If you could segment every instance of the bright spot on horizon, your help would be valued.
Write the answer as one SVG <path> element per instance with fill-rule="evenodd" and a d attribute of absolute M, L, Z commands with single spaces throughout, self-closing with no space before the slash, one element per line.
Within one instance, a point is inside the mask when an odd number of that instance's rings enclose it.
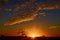
<path fill-rule="evenodd" d="M 42 36 L 42 35 L 37 34 L 33 33 L 29 34 L 28 33 L 28 37 L 34 38 Z"/>
<path fill-rule="evenodd" d="M 26 31 L 27 32 L 27 36 L 33 38 L 44 36 L 42 34 L 38 29 L 34 28 Z"/>

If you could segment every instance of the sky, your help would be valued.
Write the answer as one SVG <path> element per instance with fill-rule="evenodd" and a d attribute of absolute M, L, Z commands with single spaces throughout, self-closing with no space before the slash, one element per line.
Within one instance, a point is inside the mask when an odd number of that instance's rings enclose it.
<path fill-rule="evenodd" d="M 23 34 L 20 32 L 24 32 L 26 35 L 32 32 L 33 32 L 40 35 L 51 36 L 60 36 L 60 7 L 59 3 L 60 5 L 60 0 L 0 0 L 0 35 L 9 36 L 20 36 Z"/>

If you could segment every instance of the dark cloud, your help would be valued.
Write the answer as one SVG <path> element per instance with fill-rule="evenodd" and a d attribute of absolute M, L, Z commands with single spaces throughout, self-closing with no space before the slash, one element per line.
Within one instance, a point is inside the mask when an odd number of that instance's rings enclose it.
<path fill-rule="evenodd" d="M 27 7 L 30 7 L 33 3 L 35 0 L 30 0 L 26 2 L 22 2 L 21 4 L 15 5 L 15 6 L 13 10 L 15 12 L 20 10 L 24 10 L 24 8 L 27 8 L 28 10 L 26 10 L 26 12 L 20 13 L 20 15 L 17 15 L 11 18 L 8 21 L 6 21 L 6 23 L 4 25 L 13 25 L 18 23 L 25 22 L 25 21 L 29 21 L 34 19 L 36 15 L 37 15 L 39 10 L 52 10 L 52 9 L 59 9 L 60 8 L 59 2 L 52 2 L 52 3 L 48 3 L 48 2 L 40 2 L 40 3 L 36 3 L 34 4 L 34 7 L 32 7 L 32 9 L 29 9 Z M 40 15 L 46 16 L 46 13 L 44 12 L 43 13 L 40 13 Z M 12 11 L 12 9 L 8 9 L 9 11 Z M 28 11 L 28 10 L 30 10 Z"/>
<path fill-rule="evenodd" d="M 46 2 L 40 2 L 42 3 L 37 3 L 36 6 L 37 9 L 42 10 L 47 10 L 58 9 L 60 8 L 59 2 L 50 3 Z"/>

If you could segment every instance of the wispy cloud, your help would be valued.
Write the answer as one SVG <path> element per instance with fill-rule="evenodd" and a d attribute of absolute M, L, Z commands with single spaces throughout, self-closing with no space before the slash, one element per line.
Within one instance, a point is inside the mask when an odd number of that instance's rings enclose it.
<path fill-rule="evenodd" d="M 46 10 L 59 9 L 60 7 L 59 2 L 54 2 L 50 3 L 46 2 L 42 2 L 34 4 L 34 8 L 33 6 L 31 10 L 30 8 L 30 10 L 20 14 L 21 15 L 17 15 L 11 18 L 7 21 L 6 21 L 4 25 L 12 25 L 23 22 L 32 20 L 38 15 L 38 11 L 41 10 Z M 26 2 L 21 2 L 23 3 L 16 5 L 15 3 L 15 6 L 13 10 L 14 14 L 16 11 L 24 10 L 24 8 L 26 8 L 30 6 L 31 6 L 31 4 L 36 0 L 30 0 Z M 39 13 L 41 14 L 39 15 L 46 16 L 46 13 L 44 12 L 43 13 Z M 11 7 L 10 9 L 8 9 L 6 10 L 12 11 Z M 2 3 L 1 5 L 3 6 Z"/>
<path fill-rule="evenodd" d="M 47 3 L 49 2 L 40 2 L 42 3 L 37 3 L 36 6 L 37 9 L 42 10 L 47 10 L 58 9 L 60 8 L 59 2 Z"/>
<path fill-rule="evenodd" d="M 46 16 L 46 13 L 44 12 L 38 14 L 41 14 L 39 15 Z"/>
<path fill-rule="evenodd" d="M 32 20 L 36 17 L 34 16 L 37 16 L 37 13 L 35 12 L 30 13 L 32 12 L 27 12 L 29 13 L 24 13 L 20 15 L 15 16 L 11 18 L 7 21 L 6 21 L 4 25 L 12 25 L 23 22 Z"/>
<path fill-rule="evenodd" d="M 58 27 L 56 26 L 51 26 L 47 29 L 56 29 Z"/>

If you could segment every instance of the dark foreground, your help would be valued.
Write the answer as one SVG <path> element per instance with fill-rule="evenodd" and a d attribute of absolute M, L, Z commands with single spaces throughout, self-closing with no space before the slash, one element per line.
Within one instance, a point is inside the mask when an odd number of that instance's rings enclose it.
<path fill-rule="evenodd" d="M 27 37 L 15 36 L 0 36 L 0 40 L 60 40 L 60 37 L 39 37 L 33 38 Z"/>

